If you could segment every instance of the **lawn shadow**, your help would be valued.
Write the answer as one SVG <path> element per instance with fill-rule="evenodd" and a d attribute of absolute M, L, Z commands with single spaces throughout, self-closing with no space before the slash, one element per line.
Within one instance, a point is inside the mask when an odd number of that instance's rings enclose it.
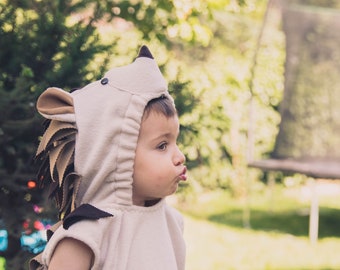
<path fill-rule="evenodd" d="M 306 211 L 283 211 L 255 210 L 251 210 L 250 215 L 250 221 L 251 229 L 258 231 L 270 231 L 290 234 L 296 236 L 304 236 L 308 237 L 309 229 L 309 213 L 307 208 Z M 320 207 L 319 212 L 319 238 L 332 237 L 340 237 L 340 209 L 329 208 L 325 207 Z M 219 213 L 208 216 L 208 220 L 216 223 L 244 229 L 243 220 L 243 209 L 234 209 L 227 212 Z"/>

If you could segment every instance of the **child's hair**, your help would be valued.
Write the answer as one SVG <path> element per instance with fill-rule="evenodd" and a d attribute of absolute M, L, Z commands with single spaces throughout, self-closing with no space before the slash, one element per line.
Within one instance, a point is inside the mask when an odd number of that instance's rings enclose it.
<path fill-rule="evenodd" d="M 143 119 L 143 120 L 147 118 L 149 116 L 150 112 L 155 112 L 163 115 L 168 118 L 172 117 L 178 114 L 177 113 L 177 112 L 172 101 L 167 97 L 163 96 L 161 96 L 161 97 L 150 100 L 147 104 L 144 110 Z"/>

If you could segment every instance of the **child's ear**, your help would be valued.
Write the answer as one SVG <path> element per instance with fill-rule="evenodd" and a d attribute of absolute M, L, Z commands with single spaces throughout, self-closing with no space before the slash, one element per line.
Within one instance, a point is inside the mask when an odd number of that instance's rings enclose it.
<path fill-rule="evenodd" d="M 57 120 L 67 122 L 75 122 L 75 117 L 73 101 L 71 94 L 59 88 L 52 87 L 54 88 L 49 88 L 42 93 L 38 99 L 36 107 L 37 107 L 38 112 L 46 118 L 53 120 Z"/>

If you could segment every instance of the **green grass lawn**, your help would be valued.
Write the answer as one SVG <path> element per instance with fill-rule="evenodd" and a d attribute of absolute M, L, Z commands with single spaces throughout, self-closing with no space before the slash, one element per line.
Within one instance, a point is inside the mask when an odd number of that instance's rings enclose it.
<path fill-rule="evenodd" d="M 245 203 L 231 198 L 226 192 L 216 192 L 199 196 L 191 202 L 187 202 L 178 207 L 185 217 L 185 237 L 187 244 L 187 270 L 202 270 L 211 269 L 215 270 L 236 269 L 244 270 L 269 269 L 281 270 L 322 269 L 340 269 L 340 257 L 337 253 L 340 249 L 340 195 L 334 195 L 320 196 L 319 240 L 315 245 L 311 244 L 308 237 L 309 211 L 309 200 L 300 195 L 281 189 L 276 189 L 274 193 L 269 196 L 265 193 L 253 195 L 250 201 L 250 228 L 244 228 L 243 223 L 243 211 Z"/>

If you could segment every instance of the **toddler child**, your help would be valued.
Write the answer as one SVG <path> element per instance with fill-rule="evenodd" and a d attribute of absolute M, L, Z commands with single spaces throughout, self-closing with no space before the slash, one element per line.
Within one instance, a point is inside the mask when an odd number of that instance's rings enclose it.
<path fill-rule="evenodd" d="M 30 262 L 31 269 L 73 269 L 120 270 L 181 270 L 185 268 L 185 245 L 182 234 L 183 230 L 183 221 L 181 215 L 173 208 L 166 204 L 165 197 L 175 192 L 179 182 L 186 180 L 185 157 L 179 149 L 176 142 L 179 132 L 179 121 L 172 97 L 168 93 L 166 83 L 152 55 L 146 46 L 143 46 L 134 62 L 129 65 L 112 69 L 101 79 L 71 93 L 55 88 L 48 88 L 38 99 L 37 106 L 38 112 L 50 121 L 38 148 L 37 157 L 42 163 L 38 176 L 43 185 L 50 184 L 51 196 L 55 198 L 59 212 L 60 220 L 48 234 L 48 241 L 44 252 Z"/>

